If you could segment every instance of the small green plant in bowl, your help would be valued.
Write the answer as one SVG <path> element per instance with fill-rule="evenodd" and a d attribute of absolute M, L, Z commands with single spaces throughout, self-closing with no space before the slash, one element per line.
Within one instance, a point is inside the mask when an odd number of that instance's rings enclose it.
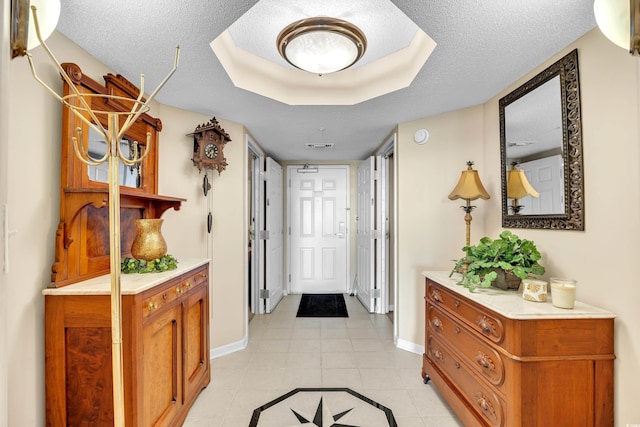
<path fill-rule="evenodd" d="M 533 241 L 522 239 L 508 230 L 504 230 L 498 239 L 493 240 L 488 237 L 483 237 L 478 245 L 462 247 L 467 256 L 457 260 L 450 277 L 456 272 L 460 272 L 463 278 L 457 283 L 463 285 L 473 291 L 478 287 L 487 288 L 493 285 L 502 289 L 517 288 L 521 279 L 525 279 L 529 275 L 541 275 L 545 273 L 545 268 L 539 262 L 541 255 Z M 507 285 L 503 280 L 497 281 L 497 279 L 515 275 L 516 280 L 514 285 Z"/>
<path fill-rule="evenodd" d="M 161 272 L 176 269 L 178 263 L 177 259 L 168 254 L 160 258 L 150 261 L 140 260 L 128 257 L 121 260 L 121 272 L 126 274 L 135 273 L 148 273 Z"/>

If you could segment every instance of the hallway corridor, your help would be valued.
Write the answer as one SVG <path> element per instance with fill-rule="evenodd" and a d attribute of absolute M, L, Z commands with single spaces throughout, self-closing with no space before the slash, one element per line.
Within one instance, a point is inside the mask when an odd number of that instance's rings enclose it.
<path fill-rule="evenodd" d="M 212 360 L 212 382 L 202 392 L 185 421 L 184 427 L 246 427 L 250 425 L 253 411 L 296 388 L 310 388 L 335 387 L 348 388 L 392 410 L 398 427 L 458 427 L 463 426 L 435 391 L 432 384 L 424 385 L 421 376 L 421 356 L 398 349 L 393 345 L 393 326 L 388 316 L 368 314 L 355 297 L 345 296 L 350 318 L 295 318 L 301 295 L 287 295 L 272 314 L 254 316 L 249 325 L 249 343 L 245 350 Z M 281 427 L 306 424 L 297 420 L 292 411 L 297 410 L 308 419 L 312 421 L 319 399 L 318 393 L 307 397 L 307 403 L 302 395 L 289 407 L 285 401 L 276 420 L 261 417 L 256 427 Z M 386 422 L 374 421 L 364 409 L 371 408 L 365 402 L 338 421 L 347 425 L 374 427 L 390 425 Z M 332 422 L 323 421 L 323 425 L 330 426 Z M 325 412 L 330 413 L 332 409 L 329 405 Z M 325 403 L 331 400 L 325 396 Z"/>

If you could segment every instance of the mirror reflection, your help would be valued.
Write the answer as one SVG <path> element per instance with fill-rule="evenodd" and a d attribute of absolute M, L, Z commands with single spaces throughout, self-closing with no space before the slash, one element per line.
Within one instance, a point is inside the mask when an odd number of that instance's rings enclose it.
<path fill-rule="evenodd" d="M 564 199 L 564 165 L 562 157 L 562 146 L 563 138 L 561 102 L 560 76 L 555 77 L 504 108 L 506 151 L 507 197 L 509 204 L 510 214 L 518 215 L 539 214 L 561 214 L 565 212 Z M 521 178 L 522 174 L 517 172 L 522 170 L 526 178 Z"/>
<path fill-rule="evenodd" d="M 584 230 L 584 199 L 582 137 L 579 74 L 578 69 L 578 51 L 574 50 L 499 100 L 502 201 L 502 225 L 506 228 L 523 228 Z"/>
<path fill-rule="evenodd" d="M 119 161 L 119 185 L 136 189 L 141 187 L 141 164 L 137 164 L 133 166 L 127 166 Z M 89 127 L 88 151 L 90 156 L 94 158 L 100 158 L 105 155 L 107 148 L 107 143 L 102 135 L 97 132 L 93 128 Z M 104 162 L 96 166 L 88 165 L 88 171 L 89 179 L 96 182 L 108 183 L 109 162 Z M 125 137 L 120 142 L 120 149 L 124 156 L 130 159 L 134 158 L 136 148 L 140 156 L 140 146 L 135 146 L 133 140 Z"/>

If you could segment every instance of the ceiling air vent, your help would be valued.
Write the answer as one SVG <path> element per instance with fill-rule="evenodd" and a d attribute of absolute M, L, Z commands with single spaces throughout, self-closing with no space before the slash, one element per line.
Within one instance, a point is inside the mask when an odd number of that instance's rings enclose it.
<path fill-rule="evenodd" d="M 334 148 L 334 144 L 332 143 L 307 143 L 306 146 L 307 148 L 316 149 L 332 149 Z"/>

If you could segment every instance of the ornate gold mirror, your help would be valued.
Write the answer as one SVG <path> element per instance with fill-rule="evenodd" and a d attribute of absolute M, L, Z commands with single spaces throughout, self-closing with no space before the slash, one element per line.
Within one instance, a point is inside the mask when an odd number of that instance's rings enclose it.
<path fill-rule="evenodd" d="M 584 230 L 584 198 L 582 137 L 577 49 L 573 51 L 504 97 L 499 100 L 502 201 L 502 226 L 506 228 L 520 228 Z"/>

